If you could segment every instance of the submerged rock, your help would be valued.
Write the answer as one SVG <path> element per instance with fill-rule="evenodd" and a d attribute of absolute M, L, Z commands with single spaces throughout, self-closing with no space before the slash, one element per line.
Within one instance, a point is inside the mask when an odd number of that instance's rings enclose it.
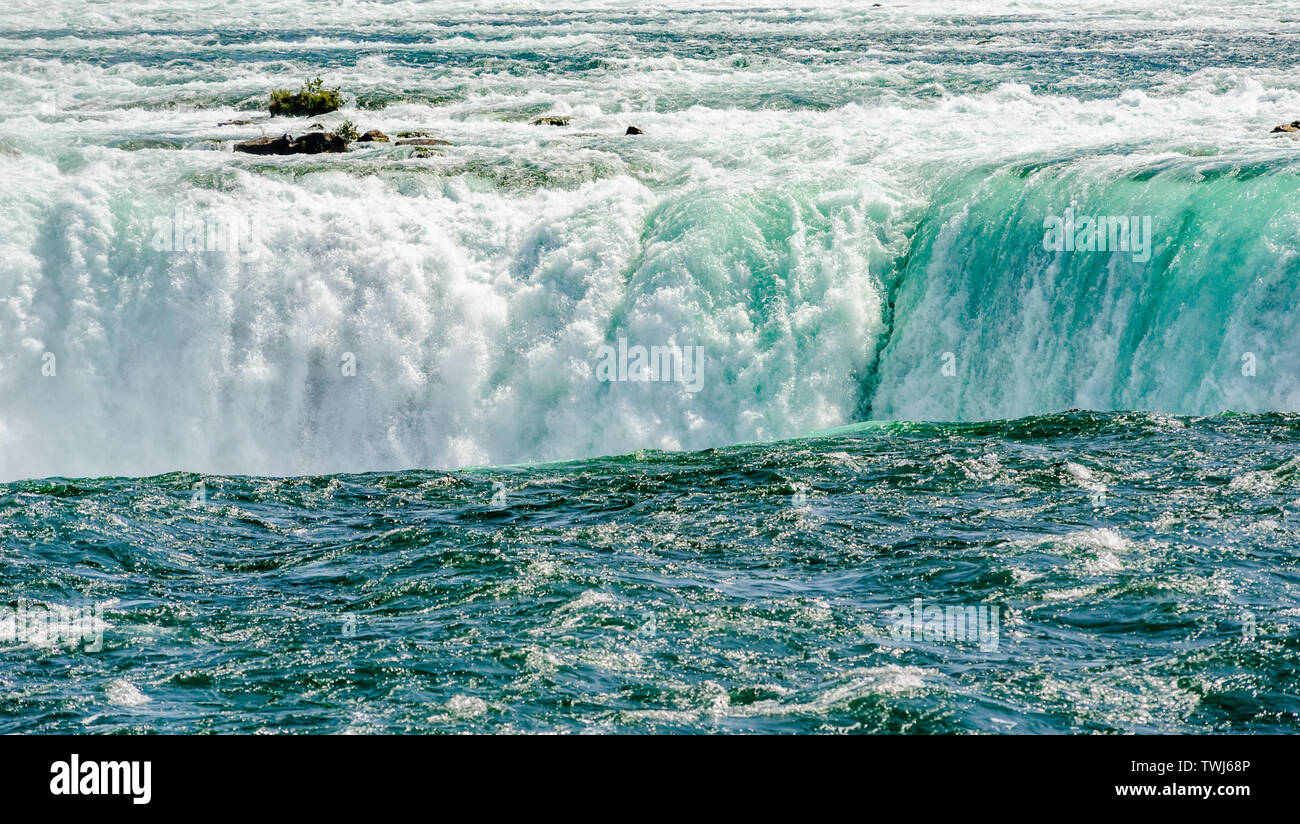
<path fill-rule="evenodd" d="M 413 138 L 409 139 L 403 139 L 396 141 L 396 145 L 415 146 L 448 146 L 453 145 L 448 141 L 439 139 L 427 138 Z"/>
<path fill-rule="evenodd" d="M 531 123 L 531 125 L 566 126 L 570 124 L 570 118 L 566 116 L 542 116 L 534 119 Z"/>
<path fill-rule="evenodd" d="M 1300 119 L 1287 124 L 1280 125 L 1272 129 L 1270 133 L 1291 133 L 1300 131 Z"/>
<path fill-rule="evenodd" d="M 262 155 L 276 155 L 334 153 L 346 151 L 347 141 L 333 133 L 323 132 L 312 132 L 294 140 L 288 133 L 276 138 L 263 137 L 235 144 L 234 151 Z"/>
<path fill-rule="evenodd" d="M 357 139 L 358 142 L 389 142 L 390 138 L 380 130 L 370 130 L 361 135 Z"/>
<path fill-rule="evenodd" d="M 251 125 L 253 121 L 245 119 L 236 119 L 220 122 L 217 126 L 238 126 Z"/>
<path fill-rule="evenodd" d="M 643 135 L 644 131 L 639 128 L 635 126 L 628 126 L 624 136 L 629 135 Z"/>
<path fill-rule="evenodd" d="M 183 148 L 183 144 L 178 141 L 158 138 L 156 139 L 139 139 L 122 141 L 116 144 L 116 148 L 127 151 L 135 151 L 151 149 L 174 150 Z"/>

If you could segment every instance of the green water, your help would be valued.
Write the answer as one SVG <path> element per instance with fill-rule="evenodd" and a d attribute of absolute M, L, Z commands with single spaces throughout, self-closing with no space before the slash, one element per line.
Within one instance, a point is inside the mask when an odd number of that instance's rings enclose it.
<path fill-rule="evenodd" d="M 952 732 L 1297 731 L 1299 718 L 1295 541 L 1300 528 L 1300 423 L 1292 416 L 1183 418 L 1081 413 L 961 426 L 892 424 L 811 439 L 681 454 L 656 453 L 498 471 L 396 473 L 280 479 L 170 475 L 147 479 L 41 480 L 0 486 L 0 603 L 28 599 L 73 608 L 102 605 L 79 625 L 86 637 L 8 644 L 0 664 L 0 731 L 313 732 L 573 731 Z M 897 610 L 910 611 L 980 607 L 982 619 L 950 631 L 923 622 L 901 637 Z"/>

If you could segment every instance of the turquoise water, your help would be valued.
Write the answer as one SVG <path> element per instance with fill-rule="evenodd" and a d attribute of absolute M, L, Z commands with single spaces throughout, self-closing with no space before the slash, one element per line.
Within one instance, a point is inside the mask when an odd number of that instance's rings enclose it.
<path fill-rule="evenodd" d="M 958 425 L 893 424 L 807 439 L 680 454 L 660 453 L 502 470 L 345 475 L 295 479 L 207 477 L 198 503 L 194 475 L 21 482 L 0 487 L 5 552 L 0 565 L 0 602 L 22 597 L 58 604 L 102 603 L 102 651 L 90 654 L 79 642 L 7 648 L 0 669 L 0 731 L 319 732 L 547 731 L 960 732 L 1295 732 L 1300 728 L 1295 557 L 1300 520 L 1300 420 L 1284 415 L 1196 419 L 1080 413 L 997 423 Z M 894 638 L 892 610 L 922 605 L 998 607 L 996 636 Z"/>
<path fill-rule="evenodd" d="M 1269 130 L 1300 117 L 1300 83 L 1292 70 L 1300 23 L 1289 4 L 974 2 L 739 4 L 576 3 L 549 12 L 515 3 L 85 3 L 15 0 L 0 28 L 0 600 L 0 731 L 1253 731 L 1296 731 L 1296 472 L 1300 142 Z M 346 154 L 272 158 L 233 153 L 234 142 L 345 122 L 389 133 L 420 131 L 447 142 L 432 149 L 355 142 Z M 626 345 L 699 351 L 699 382 L 602 380 L 601 353 Z M 346 94 L 343 110 L 315 118 L 268 118 L 267 91 L 318 76 Z M 1076 233 L 1084 219 L 1131 230 L 1124 238 Z"/>

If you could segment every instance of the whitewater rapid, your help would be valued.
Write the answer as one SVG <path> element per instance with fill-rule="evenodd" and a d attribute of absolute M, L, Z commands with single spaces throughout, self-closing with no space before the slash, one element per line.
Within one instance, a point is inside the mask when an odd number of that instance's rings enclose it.
<path fill-rule="evenodd" d="M 864 419 L 983 420 L 1082 408 L 1197 414 L 1300 410 L 1296 177 L 1300 143 L 1267 131 L 1300 116 L 1300 84 L 1287 69 L 1300 32 L 1287 2 L 1236 12 L 1199 4 L 986 4 L 864 7 L 825 3 L 797 10 L 586 3 L 554 15 L 523 5 L 283 4 L 247 24 L 248 5 L 17 3 L 0 31 L 0 419 L 0 477 L 139 475 L 170 471 L 279 475 L 516 463 L 788 437 Z M 400 147 L 360 148 L 341 156 L 263 158 L 231 154 L 233 140 L 305 129 L 309 119 L 259 122 L 267 90 L 318 74 L 350 95 L 345 110 L 315 120 L 384 130 L 423 129 L 452 144 L 424 157 Z M 621 338 L 647 345 L 702 346 L 706 364 L 698 393 L 674 382 L 600 382 L 592 376 L 598 350 Z M 1044 220 L 1075 204 L 1081 214 L 1148 217 L 1153 228 L 1151 257 L 1044 249 Z M 240 242 L 224 250 L 159 248 L 159 227 L 237 225 Z M 563 129 L 528 125 L 539 114 L 570 116 Z"/>

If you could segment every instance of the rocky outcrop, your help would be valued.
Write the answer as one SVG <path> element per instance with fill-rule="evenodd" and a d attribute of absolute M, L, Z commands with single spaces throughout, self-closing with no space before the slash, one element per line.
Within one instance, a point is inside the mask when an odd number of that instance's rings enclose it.
<path fill-rule="evenodd" d="M 567 126 L 570 122 L 570 118 L 565 116 L 544 116 L 533 119 L 530 125 Z"/>
<path fill-rule="evenodd" d="M 276 155 L 337 153 L 346 151 L 347 142 L 336 134 L 328 132 L 311 132 L 296 139 L 287 134 L 277 138 L 264 137 L 235 144 L 234 151 L 260 155 Z"/>
<path fill-rule="evenodd" d="M 422 146 L 426 147 L 435 146 L 448 146 L 452 145 L 449 141 L 431 138 L 412 138 L 408 139 L 401 139 L 396 141 L 396 145 L 413 146 Z"/>
<path fill-rule="evenodd" d="M 1300 132 L 1300 120 L 1289 123 L 1280 125 L 1271 130 L 1271 133 L 1275 134 L 1280 133 L 1289 133 Z"/>
<path fill-rule="evenodd" d="M 361 135 L 357 139 L 358 142 L 389 142 L 390 138 L 380 130 L 370 130 Z"/>
<path fill-rule="evenodd" d="M 643 135 L 645 131 L 635 126 L 628 126 L 625 135 Z"/>
<path fill-rule="evenodd" d="M 178 141 L 159 138 L 155 139 L 144 139 L 127 140 L 116 143 L 116 148 L 127 151 L 136 151 L 150 149 L 156 149 L 173 150 L 182 148 L 183 144 Z"/>

